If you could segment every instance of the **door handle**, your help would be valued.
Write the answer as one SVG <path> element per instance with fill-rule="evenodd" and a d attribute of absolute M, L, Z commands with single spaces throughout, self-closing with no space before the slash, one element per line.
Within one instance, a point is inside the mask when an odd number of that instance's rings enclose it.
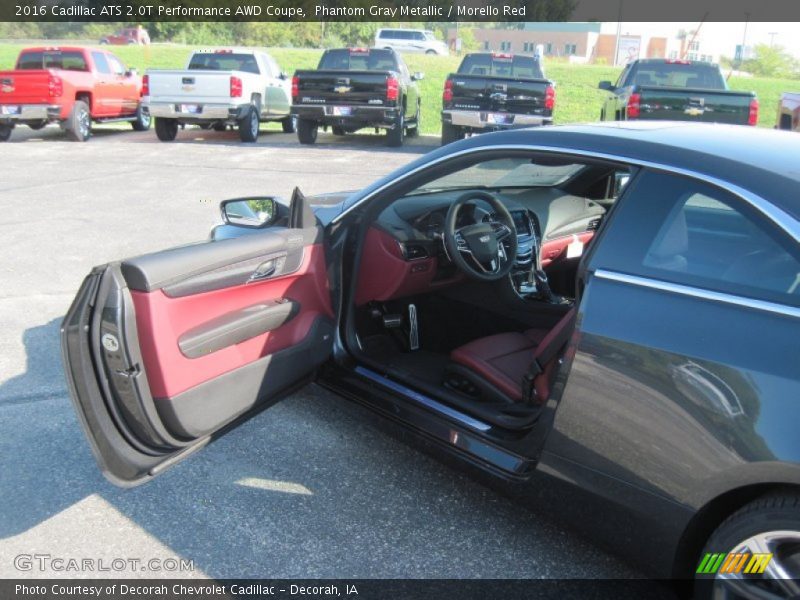
<path fill-rule="evenodd" d="M 276 264 L 275 260 L 268 260 L 257 267 L 255 271 L 252 273 L 247 282 L 248 283 L 259 281 L 268 278 L 274 274 L 276 270 Z"/>

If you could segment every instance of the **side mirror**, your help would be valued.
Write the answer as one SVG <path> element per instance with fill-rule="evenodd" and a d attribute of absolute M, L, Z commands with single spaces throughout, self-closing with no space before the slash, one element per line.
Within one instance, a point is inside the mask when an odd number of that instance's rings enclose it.
<path fill-rule="evenodd" d="M 424 73 L 422 72 L 416 72 L 412 74 L 411 75 L 411 80 L 414 81 L 420 81 L 424 79 Z"/>
<path fill-rule="evenodd" d="M 251 228 L 264 228 L 273 223 L 277 217 L 278 212 L 275 199 L 271 197 L 256 197 L 254 198 L 231 199 L 220 202 L 221 214 L 224 222 L 230 225 Z"/>
<path fill-rule="evenodd" d="M 279 79 L 284 80 L 288 79 L 288 75 L 287 73 L 282 71 L 282 72 L 279 73 L 278 77 Z"/>
<path fill-rule="evenodd" d="M 613 91 L 615 88 L 611 81 L 600 81 L 598 87 L 599 89 L 609 91 Z"/>
<path fill-rule="evenodd" d="M 129 68 L 125 73 L 125 77 L 129 77 L 127 78 L 133 77 L 138 75 L 138 71 L 134 68 Z"/>

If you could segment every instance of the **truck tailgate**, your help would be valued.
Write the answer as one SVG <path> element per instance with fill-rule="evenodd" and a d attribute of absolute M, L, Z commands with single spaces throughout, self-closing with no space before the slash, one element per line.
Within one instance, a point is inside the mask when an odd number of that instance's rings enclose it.
<path fill-rule="evenodd" d="M 157 102 L 178 103 L 183 102 L 202 103 L 213 103 L 226 102 L 230 100 L 231 77 L 236 76 L 242 79 L 250 74 L 233 71 L 199 70 L 167 71 L 148 71 L 150 96 L 150 102 Z"/>
<path fill-rule="evenodd" d="M 368 105 L 372 104 L 379 106 L 386 103 L 387 87 L 387 80 L 393 73 L 386 71 L 327 70 L 305 70 L 296 72 L 298 92 L 297 103 L 302 104 L 313 104 L 320 105 L 331 104 Z"/>
<path fill-rule="evenodd" d="M 459 110 L 473 110 L 516 113 L 514 114 L 538 114 L 545 110 L 546 89 L 552 83 L 547 80 L 508 78 L 492 76 L 451 74 L 453 96 L 451 108 Z"/>
<path fill-rule="evenodd" d="M 684 88 L 678 89 L 654 86 L 637 86 L 636 90 L 640 95 L 640 119 L 672 120 L 744 124 L 748 123 L 751 101 L 756 98 L 753 93 L 722 90 L 712 90 L 696 88 Z"/>
<path fill-rule="evenodd" d="M 47 70 L 17 70 L 15 71 L 0 71 L 0 104 L 49 104 L 54 100 L 50 97 L 49 86 L 51 72 Z"/>

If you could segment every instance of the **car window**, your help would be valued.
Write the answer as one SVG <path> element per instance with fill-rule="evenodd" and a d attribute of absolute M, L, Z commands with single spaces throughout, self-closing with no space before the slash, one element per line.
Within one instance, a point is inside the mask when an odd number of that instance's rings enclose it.
<path fill-rule="evenodd" d="M 124 66 L 120 61 L 113 56 L 109 55 L 105 55 L 107 60 L 110 68 L 113 73 L 117 75 L 124 75 L 126 70 Z"/>
<path fill-rule="evenodd" d="M 23 70 L 58 69 L 74 71 L 88 71 L 88 66 L 82 52 L 78 51 L 33 51 L 24 53 L 20 56 L 16 69 Z"/>
<path fill-rule="evenodd" d="M 100 52 L 92 52 L 92 58 L 96 68 L 99 73 L 107 74 L 111 74 L 111 68 L 108 62 L 104 53 Z"/>
<path fill-rule="evenodd" d="M 321 58 L 318 69 L 323 70 L 390 70 L 394 71 L 398 69 L 393 52 L 385 49 L 351 48 L 353 49 L 338 49 L 326 51 Z"/>
<path fill-rule="evenodd" d="M 259 73 L 259 68 L 254 55 L 250 54 L 227 52 L 215 52 L 211 53 L 197 53 L 193 55 L 188 68 L 190 70 L 240 71 L 257 74 Z"/>
<path fill-rule="evenodd" d="M 423 32 L 413 32 L 413 39 L 416 40 L 420 41 L 425 40 L 425 37 Z"/>
<path fill-rule="evenodd" d="M 540 79 L 544 77 L 539 61 L 535 58 L 530 56 L 498 54 L 470 54 L 464 58 L 458 70 L 461 74 L 527 78 L 532 79 Z"/>
<path fill-rule="evenodd" d="M 690 286 L 768 301 L 800 306 L 800 250 L 794 242 L 761 214 L 740 199 L 724 191 L 696 180 L 666 174 L 646 173 L 630 183 L 602 245 L 598 249 L 593 267 L 605 268 Z"/>
<path fill-rule="evenodd" d="M 566 181 L 583 169 L 585 165 L 568 163 L 551 165 L 540 164 L 528 158 L 520 157 L 488 160 L 468 167 L 434 180 L 415 190 L 416 193 L 423 193 L 430 190 L 438 190 L 483 187 L 545 187 L 556 186 Z"/>
<path fill-rule="evenodd" d="M 720 90 L 726 89 L 725 83 L 718 68 L 711 64 L 675 62 L 661 62 L 657 63 L 639 63 L 632 68 L 632 84 L 646 86 L 684 87 Z"/>

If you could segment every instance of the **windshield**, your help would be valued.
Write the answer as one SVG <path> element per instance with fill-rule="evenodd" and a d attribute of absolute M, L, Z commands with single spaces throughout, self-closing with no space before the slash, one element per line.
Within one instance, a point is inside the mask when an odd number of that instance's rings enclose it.
<path fill-rule="evenodd" d="M 349 49 L 343 49 L 327 50 L 321 58 L 318 69 L 323 70 L 397 70 L 394 55 L 391 51 L 383 49 L 353 48 Z"/>
<path fill-rule="evenodd" d="M 539 62 L 536 58 L 530 56 L 486 54 L 471 54 L 466 56 L 458 69 L 458 73 L 468 75 L 479 75 L 505 77 L 514 77 L 532 79 L 543 79 L 544 75 Z"/>
<path fill-rule="evenodd" d="M 634 67 L 632 75 L 633 85 L 648 86 L 679 87 L 698 88 L 720 90 L 726 90 L 726 85 L 718 67 L 712 64 L 694 63 L 640 63 Z"/>
<path fill-rule="evenodd" d="M 411 194 L 415 194 L 452 189 L 519 187 L 547 187 L 556 186 L 566 181 L 585 166 L 581 164 L 543 165 L 524 158 L 513 158 L 486 161 L 434 180 L 415 190 Z"/>
<path fill-rule="evenodd" d="M 255 56 L 251 54 L 242 54 L 227 52 L 216 52 L 214 53 L 200 53 L 193 55 L 188 68 L 190 70 L 236 71 L 248 72 L 258 74 L 259 72 Z"/>

